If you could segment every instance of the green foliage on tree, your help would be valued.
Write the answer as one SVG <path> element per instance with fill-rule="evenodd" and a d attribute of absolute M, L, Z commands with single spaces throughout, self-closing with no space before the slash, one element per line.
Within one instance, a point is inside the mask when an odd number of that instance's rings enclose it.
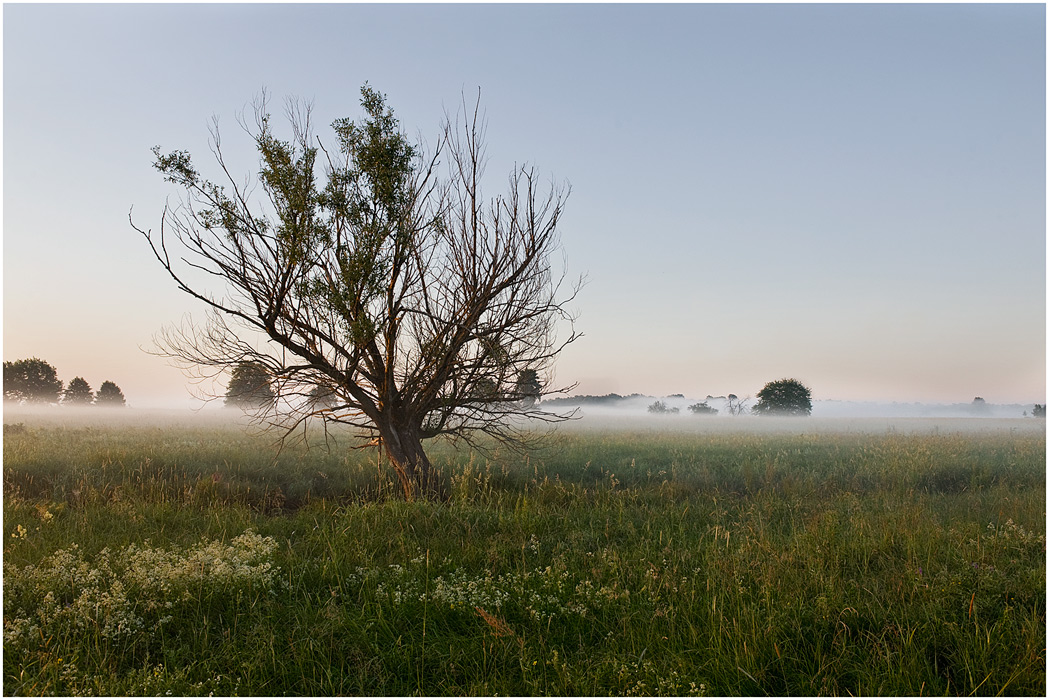
<path fill-rule="evenodd" d="M 762 415 L 789 416 L 809 416 L 812 410 L 811 393 L 810 389 L 796 379 L 782 379 L 767 383 L 756 395 L 758 400 L 752 410 L 755 414 Z"/>
<path fill-rule="evenodd" d="M 124 407 L 126 404 L 126 400 L 120 388 L 113 381 L 104 381 L 97 392 L 95 405 L 109 408 Z"/>
<path fill-rule="evenodd" d="M 675 407 L 669 407 L 664 401 L 658 400 L 648 406 L 647 411 L 650 413 L 660 415 L 667 415 L 679 413 L 679 408 Z"/>
<path fill-rule="evenodd" d="M 498 382 L 494 378 L 484 377 L 475 383 L 473 390 L 475 400 L 481 403 L 490 404 L 498 402 L 504 398 L 500 390 Z"/>
<path fill-rule="evenodd" d="M 339 399 L 337 394 L 330 387 L 318 384 L 309 391 L 307 404 L 312 410 L 319 411 L 330 410 L 339 404 Z"/>
<path fill-rule="evenodd" d="M 234 369 L 228 386 L 224 404 L 229 407 L 235 407 L 247 410 L 255 410 L 269 406 L 273 403 L 275 396 L 271 383 L 270 375 L 266 367 L 259 362 L 241 362 Z"/>
<path fill-rule="evenodd" d="M 58 403 L 63 384 L 58 378 L 56 369 L 45 361 L 38 358 L 32 358 L 3 363 L 3 385 L 5 401 L 36 403 Z"/>
<path fill-rule="evenodd" d="M 708 405 L 706 401 L 704 401 L 688 406 L 688 410 L 695 415 L 700 415 L 713 416 L 718 414 L 718 410 Z"/>
<path fill-rule="evenodd" d="M 203 176 L 188 152 L 154 150 L 156 167 L 167 181 L 183 189 L 184 206 L 165 210 L 158 233 L 135 227 L 146 239 L 159 263 L 180 289 L 210 309 L 206 327 L 173 330 L 160 338 L 160 350 L 192 370 L 204 367 L 231 372 L 247 360 L 265 369 L 278 396 L 266 418 L 289 429 L 313 418 L 352 426 L 384 448 L 408 498 L 421 493 L 438 496 L 444 485 L 426 455 L 422 441 L 444 435 L 469 441 L 484 434 L 520 447 L 529 438 L 516 419 L 522 415 L 549 422 L 568 418 L 533 409 L 539 395 L 568 391 L 527 382 L 516 390 L 522 371 L 545 372 L 563 347 L 578 337 L 573 329 L 563 341 L 556 334 L 572 316 L 565 307 L 579 289 L 563 290 L 566 273 L 553 262 L 567 187 L 545 183 L 532 166 L 514 166 L 506 193 L 494 197 L 482 191 L 485 156 L 483 110 L 465 101 L 454 120 L 446 120 L 432 150 L 410 142 L 381 93 L 366 85 L 362 90 L 363 119 L 334 121 L 334 139 L 319 140 L 312 132 L 309 104 L 288 105 L 291 138 L 278 138 L 263 97 L 255 105 L 255 125 L 247 127 L 259 154 L 257 195 L 227 166 L 217 130 L 212 134 L 219 181 Z M 309 392 L 319 384 L 337 390 L 340 410 L 319 410 Z M 270 401 L 273 395 L 253 396 L 260 381 L 227 394 L 227 403 Z M 200 288 L 187 270 L 207 272 L 224 290 Z"/>
<path fill-rule="evenodd" d="M 70 381 L 63 394 L 62 400 L 64 404 L 71 405 L 90 405 L 94 399 L 94 394 L 89 384 L 81 377 L 76 377 Z"/>
<path fill-rule="evenodd" d="M 530 407 L 535 405 L 539 399 L 542 393 L 542 385 L 537 371 L 533 369 L 525 369 L 519 373 L 516 386 L 516 393 L 524 407 Z"/>

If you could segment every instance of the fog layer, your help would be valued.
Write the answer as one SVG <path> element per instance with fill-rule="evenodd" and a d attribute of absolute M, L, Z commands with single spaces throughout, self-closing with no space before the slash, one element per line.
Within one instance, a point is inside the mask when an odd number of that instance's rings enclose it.
<path fill-rule="evenodd" d="M 861 407 L 871 407 L 872 413 L 845 410 L 857 405 L 843 402 L 815 402 L 812 417 L 769 417 L 746 414 L 735 416 L 719 411 L 718 415 L 695 415 L 686 408 L 697 402 L 675 397 L 660 398 L 668 407 L 679 408 L 678 413 L 652 414 L 647 409 L 655 399 L 636 396 L 618 407 L 596 406 L 576 407 L 572 419 L 555 427 L 565 431 L 608 430 L 627 432 L 673 431 L 698 434 L 791 432 L 796 433 L 883 433 L 887 432 L 926 433 L 1022 431 L 1045 432 L 1046 420 L 1022 415 L 1023 408 L 996 406 L 986 415 L 965 414 L 962 408 L 901 405 L 896 416 L 877 412 L 881 407 L 875 404 L 857 404 Z M 246 431 L 259 432 L 261 427 L 239 410 L 113 409 L 4 405 L 3 416 L 4 425 L 23 423 L 27 427 L 113 427 L 171 428 L 243 427 Z M 544 432 L 552 428 L 548 423 L 534 423 L 535 430 Z M 557 405 L 558 414 L 572 413 L 571 406 Z M 707 401 L 711 407 L 718 407 L 717 401 Z"/>

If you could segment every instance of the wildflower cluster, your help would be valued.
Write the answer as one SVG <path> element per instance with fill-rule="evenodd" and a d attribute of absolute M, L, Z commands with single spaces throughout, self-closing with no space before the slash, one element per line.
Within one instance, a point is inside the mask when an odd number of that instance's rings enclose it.
<path fill-rule="evenodd" d="M 575 581 L 568 571 L 550 566 L 498 575 L 487 572 L 478 575 L 456 568 L 435 575 L 427 582 L 421 574 L 417 559 L 412 559 L 408 569 L 398 564 L 366 569 L 358 567 L 349 582 L 364 589 L 372 589 L 377 600 L 397 607 L 421 602 L 471 612 L 477 608 L 493 611 L 503 610 L 510 605 L 518 607 L 535 621 L 548 621 L 565 615 L 586 616 L 590 611 L 588 603 L 606 604 L 621 597 L 628 598 L 629 592 L 604 588 L 596 590 L 590 581 Z"/>
<path fill-rule="evenodd" d="M 1003 524 L 988 523 L 985 533 L 978 537 L 968 540 L 968 551 L 961 551 L 963 566 L 981 575 L 994 574 L 1010 575 L 1025 574 L 1036 568 L 1044 577 L 1045 555 L 1045 534 L 1038 535 L 1009 519 Z"/>
<path fill-rule="evenodd" d="M 1026 529 L 1009 518 L 1004 524 L 998 526 L 989 522 L 987 526 L 988 533 L 982 537 L 984 547 L 991 548 L 998 548 L 1015 551 L 1020 553 L 1035 552 L 1039 550 L 1044 554 L 1046 538 L 1044 534 L 1040 535 Z M 974 540 L 970 540 L 971 546 L 978 543 Z"/>
<path fill-rule="evenodd" d="M 49 639 L 69 632 L 95 634 L 107 640 L 143 639 L 172 620 L 176 609 L 192 601 L 232 596 L 245 589 L 273 593 L 279 571 L 267 560 L 277 547 L 274 540 L 249 531 L 226 544 L 207 540 L 182 553 L 133 544 L 113 553 L 107 548 L 88 560 L 76 545 L 55 552 L 36 566 L 17 567 L 4 565 L 4 651 L 33 648 Z"/>
<path fill-rule="evenodd" d="M 623 696 L 641 697 L 648 696 L 702 696 L 707 694 L 706 684 L 683 680 L 678 672 L 672 669 L 662 674 L 652 661 L 643 658 L 638 661 L 616 664 L 615 675 Z"/>
<path fill-rule="evenodd" d="M 919 587 L 953 602 L 953 607 L 969 618 L 976 614 L 990 616 L 1009 615 L 1018 605 L 1034 610 L 1044 605 L 1045 577 L 1045 535 L 1028 530 L 1009 518 L 1002 524 L 989 523 L 983 533 L 964 541 L 964 545 L 953 552 L 948 564 L 934 572 L 927 584 L 921 571 L 918 577 Z M 958 534 L 952 528 L 947 534 Z"/>
<path fill-rule="evenodd" d="M 233 677 L 218 673 L 206 676 L 203 680 L 193 682 L 186 667 L 174 668 L 158 665 L 136 669 L 129 672 L 124 679 L 126 685 L 124 689 L 128 694 L 142 697 L 151 696 L 155 697 L 176 695 L 201 697 L 224 696 L 238 696 L 242 680 L 240 676 Z"/>

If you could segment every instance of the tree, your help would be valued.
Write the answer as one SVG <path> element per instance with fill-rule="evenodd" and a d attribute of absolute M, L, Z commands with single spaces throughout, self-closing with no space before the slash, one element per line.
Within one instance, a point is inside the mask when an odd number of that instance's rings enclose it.
<path fill-rule="evenodd" d="M 1032 415 L 1037 418 L 1046 418 L 1045 406 L 1044 404 L 1034 404 Z"/>
<path fill-rule="evenodd" d="M 811 400 L 811 391 L 796 379 L 781 379 L 766 384 L 762 390 L 757 393 L 758 402 L 752 409 L 754 413 L 762 415 L 801 416 L 807 416 L 811 414 L 812 407 Z"/>
<path fill-rule="evenodd" d="M 659 400 L 648 406 L 647 411 L 654 414 L 663 415 L 675 414 L 679 413 L 679 408 L 675 407 L 671 408 L 664 401 Z"/>
<path fill-rule="evenodd" d="M 516 390 L 517 394 L 521 397 L 520 400 L 525 408 L 530 408 L 536 404 L 543 392 L 542 385 L 537 371 L 533 369 L 524 369 L 518 375 Z"/>
<path fill-rule="evenodd" d="M 104 407 L 123 407 L 127 404 L 125 398 L 120 388 L 113 381 L 104 381 L 97 392 L 96 399 L 96 405 Z"/>
<path fill-rule="evenodd" d="M 730 415 L 735 416 L 743 415 L 747 409 L 747 402 L 749 401 L 749 397 L 742 399 L 735 395 L 730 393 L 727 397 L 726 409 Z"/>
<path fill-rule="evenodd" d="M 71 405 L 90 405 L 94 399 L 93 391 L 88 383 L 81 377 L 76 377 L 68 383 L 63 395 L 63 403 Z"/>
<path fill-rule="evenodd" d="M 337 394 L 332 388 L 322 385 L 317 385 L 310 390 L 308 395 L 307 404 L 312 410 L 318 411 L 333 410 L 339 405 L 339 399 Z"/>
<path fill-rule="evenodd" d="M 242 408 L 249 410 L 265 408 L 274 402 L 275 396 L 267 367 L 262 363 L 250 361 L 245 361 L 240 363 L 234 368 L 227 389 L 225 400 L 226 406 Z"/>
<path fill-rule="evenodd" d="M 718 410 L 710 407 L 706 401 L 704 401 L 688 406 L 688 410 L 695 415 L 706 415 L 713 416 L 718 414 Z"/>
<path fill-rule="evenodd" d="M 310 417 L 354 426 L 386 451 L 406 497 L 438 493 L 440 486 L 422 443 L 439 435 L 468 441 L 485 434 L 518 446 L 526 437 L 520 418 L 556 421 L 568 418 L 526 406 L 516 380 L 522 370 L 548 371 L 558 353 L 577 337 L 566 309 L 579 287 L 563 290 L 565 273 L 552 265 L 567 187 L 543 188 L 534 167 L 515 167 L 506 194 L 487 201 L 482 192 L 485 128 L 478 103 L 445 122 L 432 153 L 410 143 L 381 94 L 366 85 L 361 89 L 364 119 L 334 121 L 335 145 L 327 146 L 312 135 L 309 105 L 289 103 L 290 141 L 275 136 L 264 96 L 255 102 L 255 125 L 248 128 L 260 156 L 259 197 L 229 173 L 215 125 L 212 146 L 223 178 L 221 186 L 199 174 L 188 152 L 154 149 L 156 169 L 185 192 L 183 206 L 163 213 L 158 234 L 136 227 L 177 286 L 210 309 L 206 326 L 170 329 L 159 337 L 159 350 L 203 374 L 226 371 L 247 360 L 266 366 L 277 398 L 258 419 L 291 431 Z M 307 394 L 318 383 L 338 390 L 340 410 L 316 412 Z M 183 257 L 194 270 L 209 272 L 231 291 L 225 295 L 208 292 L 188 276 Z M 557 340 L 558 323 L 569 325 L 568 339 Z M 542 382 L 543 394 L 567 391 Z M 174 241 L 183 250 L 179 256 L 169 252 Z M 318 180 L 319 158 L 326 176 Z"/>
<path fill-rule="evenodd" d="M 63 383 L 58 379 L 56 369 L 45 361 L 38 358 L 32 358 L 3 363 L 4 400 L 8 401 L 38 403 L 58 403 Z"/>

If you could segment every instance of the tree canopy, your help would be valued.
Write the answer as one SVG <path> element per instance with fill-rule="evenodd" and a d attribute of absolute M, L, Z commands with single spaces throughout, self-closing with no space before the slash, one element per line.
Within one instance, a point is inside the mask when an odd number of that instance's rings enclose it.
<path fill-rule="evenodd" d="M 230 382 L 227 387 L 225 402 L 227 406 L 249 409 L 264 409 L 275 400 L 275 396 L 267 369 L 262 363 L 248 361 L 238 364 L 233 370 Z"/>
<path fill-rule="evenodd" d="M 516 392 L 520 397 L 522 404 L 526 407 L 532 407 L 539 399 L 543 392 L 542 383 L 537 371 L 534 369 L 525 369 L 520 372 L 517 379 Z"/>
<path fill-rule="evenodd" d="M 94 399 L 94 393 L 87 381 L 80 377 L 76 377 L 70 381 L 63 394 L 63 403 L 70 405 L 90 405 Z"/>
<path fill-rule="evenodd" d="M 554 421 L 567 417 L 538 410 L 536 383 L 518 381 L 523 372 L 536 371 L 541 395 L 565 390 L 552 387 L 548 374 L 559 351 L 577 337 L 567 307 L 579 286 L 565 287 L 565 271 L 554 265 L 567 186 L 545 187 L 533 166 L 515 166 L 503 194 L 489 199 L 484 195 L 485 129 L 479 102 L 446 119 L 433 149 L 410 142 L 382 94 L 366 85 L 361 89 L 362 120 L 338 119 L 332 125 L 335 139 L 323 142 L 313 134 L 310 105 L 288 103 L 291 138 L 277 136 L 263 97 L 255 103 L 255 125 L 248 127 L 259 155 L 258 184 L 242 184 L 225 162 L 217 126 L 211 140 L 221 181 L 207 180 L 187 151 L 155 151 L 155 168 L 184 192 L 181 206 L 163 211 L 159 234 L 136 227 L 179 288 L 210 309 L 207 324 L 167 330 L 160 338 L 160 351 L 203 374 L 229 371 L 247 361 L 265 367 L 277 399 L 258 413 L 259 419 L 291 430 L 312 417 L 355 426 L 386 450 L 407 497 L 440 489 L 421 441 L 441 435 L 473 442 L 475 433 L 518 444 L 526 435 L 521 418 Z M 218 280 L 220 292 L 202 288 L 188 271 Z M 328 387 L 336 399 L 320 406 L 312 394 L 317 386 Z M 561 323 L 567 325 L 567 337 L 557 339 Z"/>
<path fill-rule="evenodd" d="M 762 390 L 756 394 L 758 401 L 752 409 L 755 414 L 764 415 L 793 416 L 807 416 L 811 414 L 812 406 L 810 389 L 796 379 L 782 379 L 767 383 Z"/>
<path fill-rule="evenodd" d="M 695 415 L 700 415 L 713 416 L 718 414 L 718 410 L 713 408 L 705 401 L 703 401 L 688 406 L 688 410 Z"/>
<path fill-rule="evenodd" d="M 123 407 L 127 404 L 125 398 L 118 385 L 111 381 L 104 381 L 100 387 L 96 395 L 96 405 L 104 407 Z"/>
<path fill-rule="evenodd" d="M 39 403 L 58 403 L 63 384 L 57 377 L 57 370 L 47 362 L 38 358 L 32 358 L 3 363 L 4 401 Z"/>

